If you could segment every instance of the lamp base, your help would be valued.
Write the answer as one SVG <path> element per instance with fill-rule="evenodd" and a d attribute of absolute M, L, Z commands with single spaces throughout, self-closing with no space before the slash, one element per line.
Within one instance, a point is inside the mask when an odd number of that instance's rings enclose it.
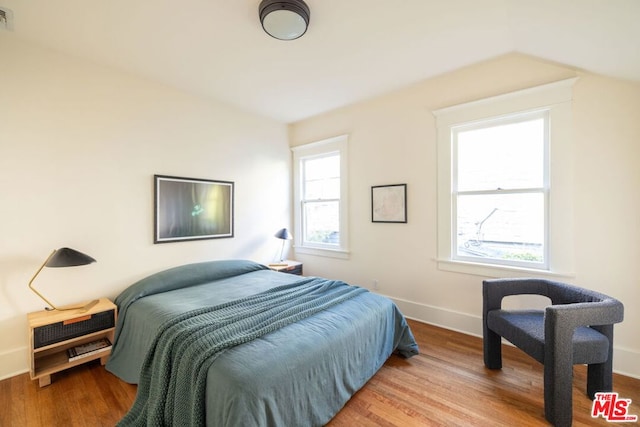
<path fill-rule="evenodd" d="M 98 304 L 99 300 L 94 300 L 89 302 L 83 306 L 63 307 L 55 307 L 51 308 L 46 306 L 45 310 L 50 311 L 64 311 L 79 310 L 80 313 L 83 313 L 89 310 Z"/>

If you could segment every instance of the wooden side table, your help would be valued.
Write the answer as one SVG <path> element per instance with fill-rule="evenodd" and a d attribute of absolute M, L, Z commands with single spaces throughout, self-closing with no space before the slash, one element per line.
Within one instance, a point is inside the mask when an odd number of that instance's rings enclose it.
<path fill-rule="evenodd" d="M 267 265 L 270 269 L 275 271 L 298 275 L 303 275 L 303 263 L 301 262 L 290 260 L 286 260 L 279 263 L 274 263 Z"/>
<path fill-rule="evenodd" d="M 111 352 L 111 346 L 94 352 L 88 353 L 77 359 L 70 361 L 67 350 L 74 347 L 106 338 L 113 343 L 117 313 L 117 307 L 108 298 L 101 298 L 98 303 L 85 312 L 81 309 L 64 311 L 57 310 L 32 312 L 27 315 L 30 341 L 30 376 L 32 380 L 38 379 L 40 387 L 51 384 L 51 374 L 100 358 L 102 365 L 106 363 Z"/>

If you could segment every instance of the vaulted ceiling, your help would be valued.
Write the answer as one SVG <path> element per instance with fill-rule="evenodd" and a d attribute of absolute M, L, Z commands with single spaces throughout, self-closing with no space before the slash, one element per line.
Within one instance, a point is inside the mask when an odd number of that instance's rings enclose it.
<path fill-rule="evenodd" d="M 0 37 L 16 37 L 129 72 L 203 96 L 217 99 L 284 122 L 292 122 L 365 99 L 468 65 L 511 52 L 519 52 L 580 69 L 640 82 L 640 0 L 306 0 L 311 10 L 310 28 L 303 37 L 294 41 L 277 41 L 263 32 L 258 19 L 259 0 L 0 0 L 0 8 L 10 9 L 13 14 L 12 31 L 0 30 Z"/>

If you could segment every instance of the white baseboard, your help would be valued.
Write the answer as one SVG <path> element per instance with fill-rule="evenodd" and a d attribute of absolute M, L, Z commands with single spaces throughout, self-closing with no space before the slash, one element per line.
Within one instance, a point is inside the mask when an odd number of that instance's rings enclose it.
<path fill-rule="evenodd" d="M 419 303 L 387 296 L 389 298 L 394 301 L 404 315 L 408 318 L 441 327 L 473 336 L 482 337 L 482 317 L 470 314 Z M 614 346 L 614 372 L 627 376 L 640 379 L 640 352 L 625 348 Z M 483 363 L 481 359 L 478 363 Z"/>
<path fill-rule="evenodd" d="M 0 353 L 0 380 L 12 377 L 29 371 L 28 363 L 29 357 L 28 347 L 21 347 Z"/>
<path fill-rule="evenodd" d="M 627 376 L 640 379 L 640 353 L 626 348 L 618 347 L 614 346 L 614 372 Z"/>
<path fill-rule="evenodd" d="M 387 296 L 394 302 L 405 316 L 405 317 L 448 329 L 474 336 L 482 337 L 482 320 L 481 316 L 475 316 L 470 314 L 414 302 Z"/>

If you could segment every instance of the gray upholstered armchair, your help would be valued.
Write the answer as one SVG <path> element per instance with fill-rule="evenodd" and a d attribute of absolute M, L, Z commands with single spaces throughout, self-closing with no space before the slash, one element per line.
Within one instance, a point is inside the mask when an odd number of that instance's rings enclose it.
<path fill-rule="evenodd" d="M 544 403 L 546 420 L 558 427 L 570 426 L 572 422 L 572 394 L 573 364 L 588 364 L 587 394 L 593 400 L 596 392 L 612 390 L 613 324 L 623 321 L 623 304 L 617 300 L 600 293 L 570 285 L 543 279 L 496 279 L 483 281 L 483 315 L 484 361 L 486 368 L 499 370 L 502 366 L 501 347 L 501 336 L 506 339 L 544 365 Z M 503 297 L 518 294 L 533 294 L 547 296 L 553 304 L 542 310 L 502 310 L 501 305 Z"/>

